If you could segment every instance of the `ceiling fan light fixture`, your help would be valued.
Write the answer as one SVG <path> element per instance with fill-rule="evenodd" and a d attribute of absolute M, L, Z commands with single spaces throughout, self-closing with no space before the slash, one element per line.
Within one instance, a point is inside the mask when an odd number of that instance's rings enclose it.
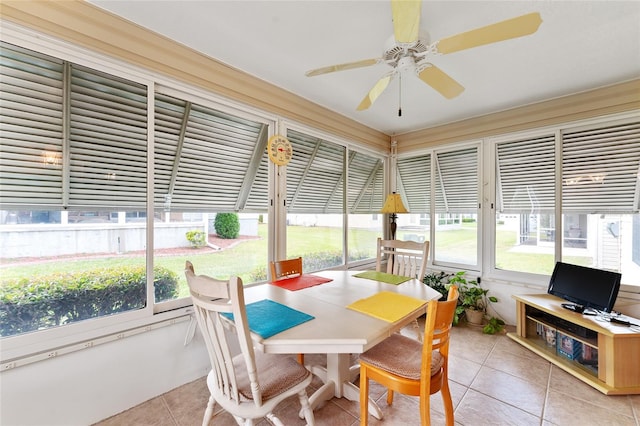
<path fill-rule="evenodd" d="M 543 22 L 538 11 L 498 22 L 438 40 L 430 44 L 429 33 L 420 29 L 420 21 L 422 0 L 391 0 L 394 33 L 385 43 L 382 57 L 331 66 L 308 71 L 306 75 L 311 76 L 373 65 L 384 62 L 393 70 L 381 77 L 357 107 L 358 111 L 368 109 L 386 88 L 393 76 L 411 70 L 416 73 L 419 79 L 434 89 L 447 99 L 455 98 L 464 91 L 464 87 L 442 70 L 428 62 L 428 56 L 445 54 L 528 35 L 535 33 Z M 401 104 L 397 115 L 401 116 Z"/>

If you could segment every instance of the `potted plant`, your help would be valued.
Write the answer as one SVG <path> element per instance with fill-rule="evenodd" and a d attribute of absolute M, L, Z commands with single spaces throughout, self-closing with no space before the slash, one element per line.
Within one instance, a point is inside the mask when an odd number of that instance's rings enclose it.
<path fill-rule="evenodd" d="M 461 317 L 463 313 L 468 323 L 482 326 L 486 312 L 486 297 L 488 290 L 480 287 L 476 280 L 467 280 L 465 277 L 465 271 L 460 271 L 449 278 L 449 283 L 458 286 L 458 290 L 460 294 L 458 306 L 456 310 L 456 316 Z M 498 300 L 494 298 L 496 302 Z"/>
<path fill-rule="evenodd" d="M 460 294 L 457 308 L 454 317 L 453 324 L 457 325 L 462 317 L 466 318 L 467 322 L 476 325 L 483 325 L 483 332 L 486 334 L 494 334 L 504 329 L 505 323 L 502 319 L 495 317 L 489 318 L 486 322 L 488 303 L 499 301 L 496 297 L 487 295 L 489 290 L 481 288 L 476 280 L 467 280 L 465 277 L 465 271 L 461 271 L 454 274 L 448 274 L 442 271 L 438 273 L 433 272 L 425 275 L 423 279 L 424 284 L 434 289 L 443 295 L 439 300 L 446 300 L 449 288 L 452 284 L 457 286 Z"/>
<path fill-rule="evenodd" d="M 460 271 L 449 278 L 449 284 L 457 285 L 460 293 L 459 302 L 454 320 L 456 324 L 463 313 L 468 323 L 475 325 L 484 325 L 483 331 L 488 334 L 493 334 L 502 330 L 504 326 L 504 321 L 498 318 L 492 317 L 485 325 L 484 321 L 487 315 L 487 309 L 488 303 L 499 301 L 496 297 L 487 295 L 489 290 L 481 287 L 476 280 L 467 280 L 465 277 L 465 271 Z"/>
<path fill-rule="evenodd" d="M 451 275 L 442 271 L 438 273 L 433 272 L 425 275 L 423 279 L 423 283 L 430 287 L 439 292 L 442 296 L 438 301 L 442 301 L 446 300 L 448 292 L 448 281 Z"/>

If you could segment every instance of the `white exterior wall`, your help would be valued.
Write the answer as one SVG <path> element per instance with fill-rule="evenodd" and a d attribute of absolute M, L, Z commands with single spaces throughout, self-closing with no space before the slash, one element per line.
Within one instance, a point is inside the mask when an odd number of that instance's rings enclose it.
<path fill-rule="evenodd" d="M 95 223 L 78 225 L 44 224 L 14 225 L 3 225 L 0 229 L 0 258 L 41 257 L 83 254 L 112 253 L 116 254 L 146 250 L 146 227 L 144 223 L 117 224 L 113 223 Z M 204 230 L 204 222 L 176 222 L 162 223 L 158 222 L 154 224 L 156 231 L 154 235 L 154 248 L 159 249 L 181 247 L 188 247 L 190 244 L 185 235 L 187 231 L 196 230 Z M 258 236 L 258 221 L 256 217 L 240 217 L 240 235 Z M 209 232 L 215 233 L 212 219 Z"/>

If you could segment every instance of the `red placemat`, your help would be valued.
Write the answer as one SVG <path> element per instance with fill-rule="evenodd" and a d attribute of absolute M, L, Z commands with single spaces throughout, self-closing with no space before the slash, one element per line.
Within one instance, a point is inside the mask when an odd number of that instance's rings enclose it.
<path fill-rule="evenodd" d="M 332 279 L 308 274 L 303 274 L 296 277 L 288 278 L 276 281 L 270 283 L 272 284 L 286 289 L 292 291 L 300 290 L 306 288 L 332 281 Z"/>

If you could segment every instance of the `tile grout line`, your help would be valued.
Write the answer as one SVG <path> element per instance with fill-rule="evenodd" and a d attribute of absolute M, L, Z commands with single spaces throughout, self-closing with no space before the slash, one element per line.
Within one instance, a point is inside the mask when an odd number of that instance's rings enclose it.
<path fill-rule="evenodd" d="M 174 415 L 168 403 L 165 398 L 166 393 L 161 395 L 161 399 L 162 403 L 169 413 L 174 424 L 174 425 L 179 426 L 179 424 Z"/>
<path fill-rule="evenodd" d="M 551 387 L 551 383 L 554 365 L 550 363 L 550 366 L 548 375 L 546 388 L 545 392 L 545 396 L 543 404 L 542 411 L 540 419 L 540 425 L 542 426 L 545 420 L 545 415 L 547 410 L 547 406 L 549 399 Z"/>

